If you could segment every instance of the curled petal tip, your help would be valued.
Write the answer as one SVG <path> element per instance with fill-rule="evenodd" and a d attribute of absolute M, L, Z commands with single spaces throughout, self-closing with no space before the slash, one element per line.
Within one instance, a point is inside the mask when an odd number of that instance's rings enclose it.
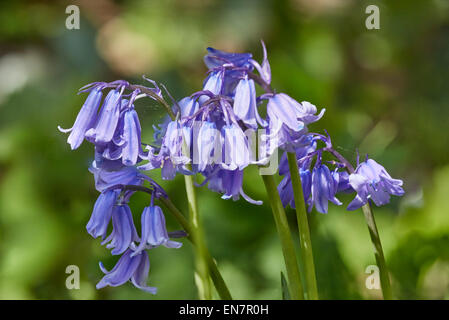
<path fill-rule="evenodd" d="M 58 125 L 57 127 L 60 132 L 64 133 L 68 133 L 72 131 L 73 127 L 68 129 L 65 129 Z"/>

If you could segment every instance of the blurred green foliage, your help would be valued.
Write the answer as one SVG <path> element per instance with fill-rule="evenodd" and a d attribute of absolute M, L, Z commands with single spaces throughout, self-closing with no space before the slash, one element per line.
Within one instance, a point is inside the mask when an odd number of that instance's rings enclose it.
<path fill-rule="evenodd" d="M 260 0 L 238 1 L 191 0 L 145 1 L 141 0 L 52 2 L 42 1 L 4 1 L 0 3 L 0 299 L 180 299 L 195 298 L 192 251 L 189 243 L 177 250 L 158 248 L 151 252 L 150 284 L 159 287 L 158 295 L 152 296 L 141 292 L 129 285 L 97 291 L 95 285 L 102 275 L 97 265 L 100 259 L 109 269 L 117 260 L 86 233 L 85 226 L 97 196 L 91 175 L 87 170 L 93 155 L 92 147 L 86 143 L 72 153 L 56 126 L 70 127 L 85 97 L 76 93 L 78 88 L 90 82 L 123 79 L 143 84 L 142 74 L 165 84 L 176 98 L 181 98 L 200 88 L 206 70 L 201 61 L 207 46 L 228 50 L 253 52 L 257 60 L 261 58 L 260 38 L 267 44 L 273 75 L 273 86 L 301 101 L 306 100 L 327 109 L 325 117 L 310 129 L 321 131 L 326 127 L 342 154 L 355 161 L 356 149 L 385 165 L 393 176 L 404 180 L 406 195 L 375 211 L 397 298 L 449 298 L 449 162 L 449 89 L 449 3 L 444 0 L 387 1 L 326 0 Z M 199 195 L 208 244 L 235 298 L 280 299 L 282 295 L 280 273 L 284 269 L 281 251 L 268 205 L 254 206 L 242 201 L 222 201 L 218 195 L 201 187 Z M 365 288 L 366 267 L 375 261 L 362 212 L 346 212 L 343 207 L 333 206 L 328 215 L 310 214 L 320 296 L 327 299 L 378 298 L 379 292 Z M 146 142 L 152 138 L 152 125 L 163 119 L 163 109 L 147 101 L 138 105 Z M 266 200 L 257 171 L 251 168 L 245 178 L 245 190 L 252 198 Z M 173 181 L 161 182 L 179 208 L 186 209 L 182 176 Z M 81 12 L 81 30 L 67 30 L 65 9 L 68 4 L 79 4 Z M 365 9 L 370 3 L 380 6 L 381 30 L 367 30 Z M 81 269 L 81 290 L 67 290 L 65 268 L 73 263 Z M 145 195 L 136 195 L 131 207 L 137 215 L 149 201 Z M 167 215 L 170 230 L 178 229 L 176 223 Z M 293 226 L 295 220 L 294 212 L 287 210 Z M 346 205 L 351 197 L 341 196 Z M 159 171 L 151 174 L 159 181 Z"/>

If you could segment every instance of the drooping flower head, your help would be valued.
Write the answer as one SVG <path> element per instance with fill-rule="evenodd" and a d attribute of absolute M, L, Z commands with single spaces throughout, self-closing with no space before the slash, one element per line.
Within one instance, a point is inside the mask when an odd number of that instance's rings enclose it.
<path fill-rule="evenodd" d="M 209 70 L 208 75 L 203 84 L 203 89 L 179 101 L 178 105 L 180 110 L 178 131 L 182 133 L 189 156 L 192 173 L 200 173 L 205 177 L 210 189 L 224 194 L 224 198 L 238 199 L 240 194 L 249 199 L 242 189 L 243 170 L 249 165 L 262 163 L 255 158 L 254 145 L 249 136 L 255 136 L 258 129 L 267 126 L 267 122 L 259 115 L 255 84 L 251 76 L 254 67 L 264 71 L 266 77 L 269 72 L 269 65 L 266 59 L 266 51 L 262 67 L 254 61 L 250 53 L 229 53 L 214 49 L 208 48 L 209 53 L 204 60 Z M 159 160 L 151 156 L 149 152 L 149 163 L 140 168 L 149 169 L 162 166 Z M 171 176 L 180 171 L 180 167 L 172 166 Z M 169 126 L 161 125 L 161 128 L 166 128 L 166 135 L 169 130 Z M 161 152 L 164 145 L 163 137 L 161 145 Z M 268 155 L 262 160 L 266 161 Z"/>
<path fill-rule="evenodd" d="M 237 67 L 247 68 L 252 70 L 253 66 L 251 62 L 252 58 L 252 53 L 230 53 L 209 47 L 206 49 L 209 53 L 204 57 L 204 61 L 207 67 L 210 69 L 216 68 L 225 65 L 231 65 Z"/>
<path fill-rule="evenodd" d="M 123 165 L 121 161 L 104 159 L 97 153 L 97 158 L 93 163 L 90 170 L 94 175 L 97 188 L 101 193 L 97 200 L 91 217 L 87 225 L 87 230 L 94 238 L 101 237 L 106 248 L 111 249 L 111 254 L 116 255 L 123 254 L 112 271 L 106 271 L 100 263 L 100 267 L 106 275 L 98 284 L 97 289 L 106 286 L 118 286 L 130 280 L 137 288 L 156 294 L 156 288 L 146 286 L 146 279 L 148 275 L 149 263 L 146 251 L 161 245 L 171 248 L 178 248 L 183 244 L 168 239 L 170 236 L 177 237 L 187 236 L 184 232 L 168 233 L 165 227 L 165 219 L 161 209 L 153 204 L 154 199 L 167 196 L 164 190 L 153 180 L 133 167 Z M 140 238 L 134 224 L 132 213 L 128 205 L 131 195 L 135 193 L 135 189 L 128 187 L 141 186 L 145 181 L 149 181 L 152 192 L 152 197 L 150 209 L 145 209 L 142 215 L 142 233 Z M 112 232 L 106 236 L 111 220 L 112 222 Z"/>
<path fill-rule="evenodd" d="M 258 129 L 258 124 L 263 127 L 266 127 L 267 125 L 266 121 L 260 117 L 257 107 L 256 94 L 254 80 L 250 79 L 249 80 L 246 74 L 238 83 L 235 92 L 233 109 L 235 114 L 236 118 L 244 123 L 249 127 L 253 129 Z"/>
<path fill-rule="evenodd" d="M 312 173 L 311 194 L 312 202 L 309 206 L 309 211 L 311 211 L 313 204 L 318 212 L 323 213 L 327 213 L 328 209 L 328 200 L 337 205 L 343 204 L 335 196 L 338 189 L 338 183 L 327 166 L 321 163 L 321 159 L 319 158 L 316 165 L 314 167 Z"/>
<path fill-rule="evenodd" d="M 131 245 L 135 241 L 141 241 L 137 233 L 133 220 L 132 214 L 130 209 L 127 204 L 120 204 L 113 206 L 112 211 L 112 221 L 113 229 L 110 235 L 104 240 L 103 239 L 102 245 L 107 244 L 105 248 L 112 249 L 110 254 L 116 255 L 121 254 L 127 250 Z"/>
<path fill-rule="evenodd" d="M 97 84 L 92 87 L 88 96 L 76 118 L 74 125 L 69 129 L 63 129 L 58 126 L 59 131 L 66 133 L 71 132 L 67 140 L 70 145 L 72 150 L 77 149 L 81 145 L 84 140 L 86 132 L 92 128 L 97 120 L 97 112 L 101 102 L 102 96 L 102 89 L 104 86 L 104 84 Z"/>
<path fill-rule="evenodd" d="M 207 184 L 208 188 L 213 191 L 222 194 L 222 199 L 232 199 L 235 201 L 239 200 L 241 195 L 246 201 L 253 204 L 261 205 L 263 201 L 256 201 L 251 198 L 244 192 L 242 184 L 243 184 L 243 177 L 244 171 L 236 169 L 237 170 L 224 170 L 217 166 L 215 166 L 204 172 L 205 180 L 201 184 L 201 186 Z"/>
<path fill-rule="evenodd" d="M 269 136 L 276 137 L 277 144 L 273 148 L 281 148 L 290 152 L 294 152 L 298 146 L 298 142 L 308 133 L 307 125 L 317 121 L 323 116 L 325 109 L 322 109 L 320 113 L 316 115 L 317 110 L 315 106 L 306 101 L 300 103 L 282 92 L 278 94 L 264 95 L 263 99 L 268 100 L 267 106 L 268 128 L 268 132 Z"/>
<path fill-rule="evenodd" d="M 387 204 L 390 200 L 390 195 L 402 196 L 404 193 L 402 186 L 402 180 L 392 178 L 385 169 L 385 168 L 372 159 L 367 159 L 366 161 L 359 164 L 354 173 L 349 176 L 349 183 L 353 189 L 358 193 L 355 198 L 348 206 L 347 210 L 354 210 L 363 206 L 370 199 L 378 206 Z"/>
<path fill-rule="evenodd" d="M 105 99 L 102 107 L 99 113 L 94 126 L 85 133 L 86 139 L 97 145 L 103 145 L 109 143 L 113 138 L 116 133 L 117 126 L 119 122 L 122 103 L 123 92 L 128 84 L 127 82 L 123 82 L 109 92 Z"/>
<path fill-rule="evenodd" d="M 107 231 L 112 215 L 114 205 L 116 204 L 119 193 L 119 191 L 113 190 L 102 192 L 95 203 L 93 211 L 90 219 L 86 227 L 87 230 L 90 235 L 95 238 L 100 237 L 103 239 L 106 237 Z"/>
<path fill-rule="evenodd" d="M 61 132 L 71 132 L 67 140 L 73 150 L 78 148 L 84 139 L 94 144 L 96 148 L 96 152 L 101 154 L 101 157 L 108 160 L 120 160 L 125 166 L 133 166 L 147 157 L 146 153 L 142 150 L 141 141 L 141 128 L 139 118 L 134 105 L 135 100 L 142 97 L 147 96 L 154 98 L 152 95 L 142 93 L 141 88 L 156 95 L 161 96 L 159 87 L 152 80 L 144 78 L 153 84 L 156 88 L 150 88 L 130 85 L 127 81 L 119 80 L 108 83 L 100 82 L 91 84 L 80 89 L 80 93 L 85 92 L 90 92 L 87 99 L 80 111 L 72 128 L 68 129 L 63 129 L 58 127 Z M 109 90 L 103 102 L 102 98 L 104 90 Z"/>
<path fill-rule="evenodd" d="M 405 193 L 402 187 L 402 180 L 394 179 L 388 174 L 384 167 L 368 157 L 365 162 L 360 163 L 352 174 L 347 174 L 355 169 L 333 148 L 330 137 L 314 133 L 310 133 L 302 138 L 302 146 L 295 148 L 305 201 L 310 211 L 314 205 L 318 212 L 327 213 L 328 207 L 328 200 L 338 205 L 343 204 L 335 197 L 337 193 L 357 193 L 355 199 L 348 205 L 347 210 L 355 210 L 366 204 L 370 199 L 378 206 L 388 204 L 391 195 L 401 196 Z M 280 163 L 279 173 L 285 176 L 279 185 L 278 189 L 283 205 L 295 206 L 288 164 L 285 153 Z M 322 160 L 322 152 L 328 152 L 337 157 L 338 161 L 326 161 L 336 167 L 332 171 Z M 322 141 L 326 145 L 322 148 L 317 148 L 316 141 Z M 311 163 L 315 157 L 316 161 L 313 170 L 309 171 Z"/>
<path fill-rule="evenodd" d="M 159 206 L 155 206 L 152 197 L 151 203 L 149 207 L 144 208 L 141 218 L 142 232 L 142 238 L 140 244 L 135 248 L 135 252 L 131 255 L 135 255 L 146 249 L 151 249 L 160 246 L 164 246 L 168 248 L 180 248 L 182 245 L 182 243 L 170 240 L 168 230 L 167 232 L 166 226 L 165 217 L 162 210 Z"/>
<path fill-rule="evenodd" d="M 157 288 L 146 286 L 150 264 L 147 252 L 143 251 L 136 255 L 133 255 L 133 250 L 129 249 L 120 257 L 117 263 L 111 271 L 108 271 L 100 261 L 100 268 L 105 275 L 96 286 L 97 290 L 108 286 L 117 287 L 129 281 L 136 287 L 140 289 L 153 294 L 157 294 Z"/>
<path fill-rule="evenodd" d="M 183 146 L 184 140 L 183 135 L 184 133 L 178 121 L 175 120 L 168 123 L 165 130 L 165 134 L 162 141 L 162 144 L 157 151 L 155 147 L 147 146 L 148 153 L 146 157 L 147 163 L 139 166 L 139 170 L 150 170 L 158 168 L 162 168 L 162 178 L 166 180 L 170 180 L 174 178 L 177 172 L 180 171 L 186 174 L 190 174 L 184 165 L 190 163 L 190 159 L 183 154 Z"/>

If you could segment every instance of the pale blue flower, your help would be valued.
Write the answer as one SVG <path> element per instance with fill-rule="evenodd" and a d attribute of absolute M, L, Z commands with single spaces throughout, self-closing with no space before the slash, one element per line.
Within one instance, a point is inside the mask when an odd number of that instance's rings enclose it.
<path fill-rule="evenodd" d="M 354 173 L 349 176 L 349 183 L 353 189 L 358 193 L 355 198 L 348 206 L 347 210 L 354 210 L 363 206 L 370 199 L 378 206 L 387 204 L 390 200 L 390 195 L 402 196 L 404 193 L 402 186 L 404 181 L 397 179 L 393 179 L 387 172 L 383 166 L 371 159 L 367 159 L 367 161 L 360 163 L 357 167 Z"/>
<path fill-rule="evenodd" d="M 71 129 L 63 129 L 58 126 L 58 129 L 62 132 L 71 132 L 67 140 L 70 145 L 72 150 L 77 149 L 82 143 L 85 137 L 85 133 L 94 126 L 97 119 L 97 112 L 101 102 L 102 94 L 102 86 L 94 86 L 90 92 L 86 100 L 78 114 L 74 124 Z"/>

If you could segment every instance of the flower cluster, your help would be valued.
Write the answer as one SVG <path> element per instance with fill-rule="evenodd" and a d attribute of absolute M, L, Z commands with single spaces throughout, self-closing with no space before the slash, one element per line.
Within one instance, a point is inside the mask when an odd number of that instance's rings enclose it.
<path fill-rule="evenodd" d="M 298 162 L 305 200 L 310 212 L 314 206 L 318 212 L 326 213 L 328 209 L 328 200 L 337 205 L 343 204 L 335 197 L 338 192 L 357 192 L 356 199 L 348 206 L 348 210 L 357 209 L 372 199 L 376 205 L 383 205 L 389 201 L 389 194 L 403 195 L 402 181 L 392 179 L 382 167 L 371 159 L 359 164 L 355 172 L 347 172 L 351 167 L 346 160 L 334 163 L 335 168 L 331 170 L 327 164 L 322 161 L 322 153 L 329 152 L 333 155 L 338 154 L 333 148 L 329 137 L 308 132 L 307 125 L 319 121 L 324 114 L 325 108 L 318 112 L 316 106 L 306 101 L 299 102 L 284 93 L 276 93 L 270 88 L 271 74 L 265 46 L 262 42 L 264 55 L 262 64 L 257 63 L 249 53 L 228 53 L 210 48 L 204 60 L 209 70 L 202 89 L 179 102 L 180 118 L 171 126 L 176 128 L 179 143 L 174 149 L 181 153 L 182 134 L 186 139 L 188 148 L 197 158 L 191 158 L 193 173 L 201 173 L 205 178 L 203 185 L 207 184 L 209 189 L 223 194 L 222 198 L 238 200 L 240 195 L 252 203 L 258 204 L 262 202 L 252 200 L 243 192 L 242 185 L 244 168 L 251 164 L 261 165 L 266 163 L 272 154 L 279 149 L 296 154 Z M 279 166 L 279 173 L 285 176 L 278 188 L 284 205 L 289 204 L 294 207 L 293 191 L 285 152 Z M 266 92 L 257 97 L 255 88 L 257 82 Z M 254 136 L 261 137 L 258 150 L 254 150 Z M 325 148 L 317 149 L 318 140 L 325 143 Z M 178 157 L 180 166 L 185 159 Z M 369 173 L 368 167 L 377 173 Z M 267 114 L 263 118 L 260 114 Z M 257 135 L 260 130 L 263 134 Z"/>
<path fill-rule="evenodd" d="M 95 203 L 91 217 L 86 226 L 88 233 L 94 238 L 100 237 L 103 245 L 110 249 L 112 255 L 121 255 L 116 265 L 111 271 L 107 271 L 100 262 L 100 268 L 106 274 L 96 287 L 118 286 L 130 280 L 137 287 L 148 292 L 155 294 L 157 289 L 146 285 L 149 269 L 149 260 L 147 250 L 163 245 L 170 248 L 178 248 L 183 244 L 171 240 L 170 236 L 175 237 L 186 236 L 183 232 L 167 233 L 164 215 L 160 207 L 154 204 L 154 199 L 168 196 L 162 187 L 136 167 L 137 163 L 148 157 L 148 152 L 144 152 L 141 141 L 141 126 L 134 104 L 135 100 L 146 95 L 140 95 L 140 89 L 136 89 L 125 81 L 116 81 L 109 83 L 94 83 L 80 89 L 89 94 L 76 119 L 72 128 L 68 129 L 59 128 L 60 131 L 69 132 L 68 142 L 72 149 L 77 149 L 84 140 L 93 143 L 95 150 L 95 156 L 89 171 L 93 174 L 96 189 L 101 193 Z M 146 182 L 150 185 L 147 189 L 151 191 L 151 204 L 143 210 L 141 217 L 141 227 L 140 238 L 134 223 L 132 213 L 128 204 L 131 197 Z M 161 95 L 158 87 L 149 89 L 157 95 Z M 109 90 L 108 94 L 102 99 L 105 90 Z"/>
<path fill-rule="evenodd" d="M 240 196 L 253 204 L 261 204 L 261 201 L 255 201 L 245 194 L 242 186 L 244 169 L 251 164 L 260 165 L 266 164 L 278 147 L 293 148 L 307 131 L 306 125 L 321 119 L 324 109 L 318 116 L 316 107 L 307 102 L 299 103 L 284 93 L 275 94 L 271 91 L 257 97 L 255 83 L 269 86 L 271 79 L 271 72 L 264 45 L 263 44 L 264 57 L 261 64 L 252 59 L 252 55 L 248 53 L 229 53 L 210 48 L 204 60 L 209 70 L 202 89 L 179 101 L 173 109 L 178 112 L 178 118 L 161 124 L 159 133 L 163 136 L 158 154 L 151 146 L 148 150 L 150 162 L 140 167 L 145 170 L 162 167 L 162 176 L 166 179 L 172 179 L 178 171 L 184 174 L 201 174 L 205 179 L 200 185 L 207 185 L 210 190 L 220 193 L 223 199 L 239 200 Z M 265 118 L 260 115 L 259 108 L 266 103 Z M 257 149 L 255 140 L 260 137 Z M 189 170 L 184 166 L 188 163 L 191 165 Z M 183 154 L 183 145 L 187 152 Z M 255 69 L 260 75 L 254 74 Z"/>
<path fill-rule="evenodd" d="M 402 196 L 404 192 L 401 180 L 391 178 L 383 166 L 371 159 L 366 158 L 366 162 L 358 163 L 356 169 L 336 151 L 332 147 L 331 139 L 319 134 L 309 133 L 303 136 L 303 145 L 295 147 L 295 152 L 301 179 L 304 199 L 310 213 L 314 206 L 319 213 L 328 213 L 328 200 L 337 205 L 342 205 L 341 201 L 336 198 L 337 193 L 356 193 L 355 199 L 348 205 L 347 210 L 351 211 L 360 208 L 371 200 L 378 206 L 388 204 L 391 195 Z M 279 173 L 284 176 L 278 188 L 283 205 L 295 208 L 291 178 L 285 152 L 280 162 Z M 324 152 L 328 152 L 341 161 L 328 161 L 323 163 L 322 156 Z M 325 143 L 324 148 L 317 148 L 318 140 Z M 329 165 L 335 167 L 330 170 Z M 312 168 L 313 159 L 315 161 Z"/>
<path fill-rule="evenodd" d="M 206 185 L 211 190 L 221 194 L 223 199 L 237 200 L 241 197 L 253 204 L 262 204 L 245 194 L 242 184 L 245 168 L 251 165 L 265 166 L 279 149 L 284 151 L 279 166 L 279 174 L 285 177 L 277 187 L 283 204 L 295 207 L 293 190 L 286 153 L 295 153 L 302 185 L 304 199 L 310 212 L 314 206 L 318 212 L 327 213 L 329 201 L 337 205 L 343 204 L 337 197 L 339 192 L 355 193 L 355 199 L 348 205 L 348 210 L 356 210 L 371 200 L 378 206 L 388 203 L 391 195 L 403 196 L 402 181 L 392 178 L 381 165 L 371 159 L 358 163 L 356 169 L 333 148 L 329 136 L 309 132 L 308 125 L 318 121 L 324 116 L 325 108 L 320 111 L 308 101 L 299 102 L 284 93 L 277 93 L 271 89 L 271 71 L 263 41 L 263 59 L 260 64 L 248 53 L 229 53 L 210 48 L 204 60 L 208 70 L 202 89 L 178 101 L 168 105 L 156 83 L 148 79 L 153 86 L 133 85 L 123 80 L 93 83 L 80 89 L 89 94 L 76 119 L 72 128 L 59 130 L 70 133 L 67 142 L 76 150 L 85 140 L 95 145 L 95 159 L 90 169 L 94 176 L 96 189 L 100 192 L 86 230 L 95 238 L 100 237 L 113 255 L 122 255 L 117 264 L 110 272 L 100 266 L 105 275 L 96 287 L 117 286 L 129 280 L 138 288 L 154 293 L 156 288 L 146 286 L 149 264 L 147 250 L 163 245 L 169 248 L 179 248 L 182 244 L 169 238 L 184 235 L 180 232 L 170 233 L 166 231 L 164 215 L 160 207 L 154 205 L 154 200 L 167 196 L 164 190 L 143 172 L 160 168 L 163 180 L 171 180 L 179 173 L 186 175 L 200 175 L 205 178 L 198 186 Z M 170 116 L 155 128 L 154 144 L 142 145 L 140 121 L 134 105 L 135 100 L 145 97 L 164 103 Z M 130 198 L 144 183 L 149 184 L 152 195 L 150 205 L 142 211 L 140 238 L 133 222 L 133 216 L 128 205 Z M 323 159 L 324 152 L 337 159 L 329 162 Z M 256 85 L 260 86 L 264 93 L 257 95 Z M 112 220 L 112 232 L 107 233 Z"/>

